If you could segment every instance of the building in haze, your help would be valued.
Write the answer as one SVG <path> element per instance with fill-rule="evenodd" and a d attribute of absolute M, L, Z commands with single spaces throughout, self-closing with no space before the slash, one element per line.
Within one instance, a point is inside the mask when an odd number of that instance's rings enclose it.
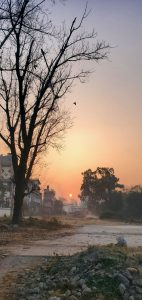
<path fill-rule="evenodd" d="M 55 196 L 55 192 L 54 190 L 49 188 L 49 186 L 47 186 L 45 190 L 44 188 L 43 198 L 43 202 L 42 209 L 43 214 L 53 214 L 54 212 L 54 204 L 56 199 Z"/>
<path fill-rule="evenodd" d="M 10 179 L 13 177 L 13 172 L 12 161 L 11 154 L 6 154 L 8 155 L 3 156 L 5 155 L 0 155 L 0 179 L 5 179 L 3 180 Z"/>
<path fill-rule="evenodd" d="M 14 173 L 13 172 L 12 159 L 11 154 L 6 154 L 8 155 L 0 155 L 0 208 L 3 209 L 7 208 L 8 209 L 12 212 L 14 199 L 14 191 L 15 187 L 13 177 Z M 26 195 L 24 199 L 23 206 L 24 213 L 33 214 L 37 214 L 40 210 L 41 205 L 42 201 L 42 196 L 40 190 L 40 183 L 39 179 L 31 179 L 28 184 L 28 187 L 26 192 L 25 190 Z"/>
<path fill-rule="evenodd" d="M 14 184 L 12 178 L 13 180 L 13 171 L 11 155 L 9 154 L 7 155 L 0 155 L 0 182 L 1 190 L 0 195 L 1 193 L 0 200 L 0 207 L 5 208 L 10 208 L 12 207 L 14 191 Z"/>
<path fill-rule="evenodd" d="M 32 179 L 29 181 L 27 190 L 25 192 L 26 196 L 24 197 L 23 210 L 24 215 L 35 215 L 40 214 L 42 202 L 42 194 L 40 190 L 40 183 L 39 179 L 35 178 L 36 179 Z"/>
<path fill-rule="evenodd" d="M 77 202 L 78 201 L 73 200 L 69 202 L 68 201 L 64 201 L 63 206 L 63 211 L 66 213 L 70 213 L 75 214 L 80 212 L 80 208 Z"/>

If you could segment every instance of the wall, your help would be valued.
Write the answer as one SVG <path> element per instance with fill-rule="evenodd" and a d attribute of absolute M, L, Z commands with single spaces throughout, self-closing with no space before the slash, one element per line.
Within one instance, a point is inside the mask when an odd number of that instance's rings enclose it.
<path fill-rule="evenodd" d="M 9 208 L 0 208 L 0 217 L 2 217 L 6 215 L 6 216 L 10 216 L 11 214 L 11 209 Z"/>

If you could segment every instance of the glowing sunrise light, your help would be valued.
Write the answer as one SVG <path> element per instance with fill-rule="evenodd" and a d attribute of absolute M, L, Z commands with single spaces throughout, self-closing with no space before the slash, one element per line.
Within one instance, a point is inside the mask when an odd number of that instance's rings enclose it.
<path fill-rule="evenodd" d="M 72 193 L 71 194 L 70 192 L 69 197 L 72 198 Z"/>

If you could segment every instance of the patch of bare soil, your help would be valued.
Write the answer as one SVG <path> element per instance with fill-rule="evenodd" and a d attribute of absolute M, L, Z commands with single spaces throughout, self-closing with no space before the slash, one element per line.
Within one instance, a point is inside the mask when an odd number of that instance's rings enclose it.
<path fill-rule="evenodd" d="M 14 245 L 17 246 L 22 244 L 25 248 L 29 245 L 31 241 L 46 240 L 50 239 L 50 240 L 65 236 L 68 236 L 74 234 L 77 228 L 84 225 L 100 225 L 98 224 L 107 225 L 119 225 L 125 223 L 119 222 L 101 221 L 97 219 L 92 216 L 83 217 L 79 216 L 63 216 L 59 217 L 55 217 L 49 218 L 50 217 L 38 218 L 33 218 L 25 219 L 20 226 L 16 227 L 11 227 L 8 219 L 0 220 L 0 300 L 6 300 L 9 289 L 14 283 L 16 276 L 21 276 L 22 272 L 32 268 L 40 263 L 43 258 L 34 256 L 18 256 L 14 256 L 8 255 L 9 248 Z M 139 249 L 138 254 L 141 253 L 141 249 Z M 132 252 L 133 256 L 136 249 Z"/>
<path fill-rule="evenodd" d="M 0 220 L 0 249 L 4 249 L 2 248 L 9 245 L 22 244 L 37 240 L 42 240 L 50 238 L 55 238 L 59 236 L 63 236 L 67 234 L 69 234 L 73 231 L 73 227 L 67 223 L 61 221 L 54 217 L 46 219 L 36 218 L 32 218 L 24 219 L 19 226 L 14 226 L 10 225 L 10 223 L 9 219 L 4 219 Z"/>
<path fill-rule="evenodd" d="M 100 220 L 92 215 L 83 216 L 77 215 L 66 215 L 64 216 L 56 216 L 48 217 L 50 216 L 28 218 L 24 219 L 19 226 L 11 226 L 9 218 L 0 218 L 0 251 L 4 249 L 5 251 L 10 246 L 23 244 L 28 245 L 30 241 L 46 240 L 51 239 L 51 240 L 59 237 L 63 237 L 67 235 L 72 235 L 77 230 L 75 229 L 84 225 L 100 225 L 98 224 L 106 225 L 110 225 L 116 224 L 114 225 L 124 224 L 121 222 Z"/>
<path fill-rule="evenodd" d="M 22 269 L 24 269 L 30 266 L 38 263 L 42 259 L 39 255 L 38 257 L 30 255 L 30 256 L 14 256 L 9 255 L 9 251 L 11 246 L 17 247 L 20 245 L 24 245 L 24 249 L 27 249 L 28 245 L 33 241 L 43 240 L 50 239 L 55 239 L 59 236 L 63 236 L 67 235 L 72 234 L 73 230 L 71 226 L 67 224 L 61 222 L 54 218 L 42 219 L 33 218 L 25 219 L 20 226 L 16 227 L 12 227 L 10 224 L 9 219 L 0 219 L 0 300 L 6 299 L 6 296 L 3 294 L 9 289 L 9 285 L 11 285 L 17 273 L 21 273 Z"/>
<path fill-rule="evenodd" d="M 29 272 L 32 268 L 37 266 L 41 263 L 42 263 L 43 258 L 39 257 L 35 257 L 29 256 L 31 257 L 13 256 L 3 256 L 0 260 L 0 300 L 5 300 L 9 294 L 9 291 L 16 279 L 18 273 L 18 277 L 20 277 L 21 276 L 23 272 Z"/>
<path fill-rule="evenodd" d="M 141 299 L 141 292 L 138 288 L 138 285 L 142 277 L 140 261 L 141 263 L 141 255 L 137 257 L 134 253 L 129 254 L 129 249 L 125 248 L 119 248 L 115 246 L 108 246 L 106 247 L 102 246 L 100 247 L 90 247 L 85 251 L 79 254 L 79 253 L 73 256 L 63 257 L 57 257 L 59 256 L 45 258 L 41 264 L 30 267 L 30 262 L 25 269 L 19 273 L 9 273 L 4 277 L 3 282 L 6 288 L 1 294 L 3 298 L 0 299 L 9 300 L 40 299 L 49 299 L 49 295 L 55 297 L 67 300 L 72 298 L 68 292 L 76 298 L 76 295 L 80 295 L 78 299 L 91 300 L 115 300 L 122 299 L 120 291 L 121 291 L 121 286 L 126 284 L 125 294 L 130 298 L 134 292 L 134 299 Z"/>

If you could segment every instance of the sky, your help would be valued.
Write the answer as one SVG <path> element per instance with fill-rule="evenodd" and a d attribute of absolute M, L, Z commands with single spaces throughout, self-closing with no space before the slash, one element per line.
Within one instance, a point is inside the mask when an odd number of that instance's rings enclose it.
<path fill-rule="evenodd" d="M 128 186 L 138 184 L 142 184 L 142 16 L 142 0 L 88 0 L 88 7 L 91 11 L 84 25 L 85 30 L 91 31 L 94 27 L 98 35 L 98 40 L 104 40 L 110 44 L 111 48 L 108 60 L 99 62 L 99 64 L 90 66 L 95 69 L 94 73 L 90 75 L 85 84 L 76 84 L 72 89 L 72 93 L 67 95 L 65 100 L 67 108 L 71 111 L 74 121 L 73 127 L 67 132 L 64 142 L 64 148 L 60 153 L 54 150 L 52 150 L 44 156 L 44 163 L 37 175 L 40 177 L 43 186 L 49 185 L 56 190 L 57 195 L 68 199 L 71 192 L 75 200 L 79 194 L 82 180 L 82 172 L 89 168 L 94 170 L 98 167 L 113 167 L 115 172 L 116 176 L 120 178 L 120 182 Z M 64 19 L 68 27 L 75 16 L 80 18 L 83 12 L 86 1 L 82 0 L 67 0 L 64 4 L 57 2 L 52 8 L 52 15 L 55 25 L 59 26 Z M 75 100 L 77 105 L 72 105 Z"/>

